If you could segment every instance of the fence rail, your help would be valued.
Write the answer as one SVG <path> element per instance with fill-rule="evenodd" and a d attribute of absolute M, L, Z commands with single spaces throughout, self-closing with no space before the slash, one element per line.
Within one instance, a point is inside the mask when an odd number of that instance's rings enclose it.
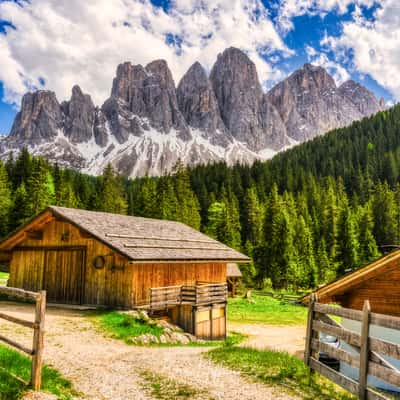
<path fill-rule="evenodd" d="M 395 386 L 400 387 L 400 372 L 382 357 L 382 355 L 396 359 L 400 359 L 400 345 L 370 336 L 370 326 L 374 325 L 399 330 L 400 336 L 400 318 L 371 313 L 369 302 L 365 301 L 362 311 L 336 307 L 318 303 L 313 293 L 310 298 L 307 326 L 306 346 L 304 360 L 311 370 L 315 370 L 354 394 L 358 395 L 358 399 L 388 399 L 385 395 L 367 386 L 368 375 L 373 376 Z M 324 352 L 330 357 L 343 362 L 359 370 L 358 382 L 352 379 L 320 362 L 317 357 L 320 352 Z M 335 336 L 356 349 L 358 353 L 354 354 L 332 346 L 319 340 L 319 333 Z M 332 315 L 361 322 L 361 334 L 346 329 L 330 317 Z"/>
<path fill-rule="evenodd" d="M 41 384 L 42 359 L 44 346 L 44 330 L 45 320 L 46 298 L 46 291 L 36 292 L 27 291 L 20 289 L 0 286 L 0 294 L 18 298 L 24 300 L 34 300 L 36 304 L 35 307 L 35 317 L 34 321 L 28 321 L 0 312 L 0 318 L 25 327 L 33 329 L 33 345 L 31 349 L 17 342 L 2 335 L 0 335 L 0 340 L 17 349 L 24 352 L 32 357 L 31 379 L 30 384 L 35 391 L 40 390 Z"/>
<path fill-rule="evenodd" d="M 160 310 L 169 308 L 178 305 L 185 304 L 197 306 L 204 305 L 223 303 L 227 301 L 227 283 L 202 283 L 195 285 L 169 286 L 166 287 L 150 288 L 150 302 L 149 306 L 150 310 Z"/>

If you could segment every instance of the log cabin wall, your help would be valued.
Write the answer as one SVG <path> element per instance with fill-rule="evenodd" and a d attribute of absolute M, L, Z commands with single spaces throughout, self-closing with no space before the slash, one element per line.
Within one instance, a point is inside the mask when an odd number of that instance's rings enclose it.
<path fill-rule="evenodd" d="M 158 287 L 182 285 L 193 285 L 197 282 L 210 282 L 215 283 L 226 282 L 226 263 L 192 263 L 188 262 L 172 263 L 163 262 L 165 263 L 135 263 L 133 270 L 133 299 L 135 304 L 140 305 L 149 303 L 150 299 L 150 293 L 149 289 Z"/>
<path fill-rule="evenodd" d="M 12 253 L 9 286 L 19 287 L 28 290 L 38 290 L 42 288 L 52 290 L 55 302 L 67 292 L 71 292 L 63 302 L 79 304 L 116 306 L 127 307 L 132 306 L 132 289 L 133 265 L 126 259 L 107 246 L 80 230 L 70 223 L 54 219 L 42 228 L 42 235 L 25 239 Z M 103 256 L 105 260 L 105 267 L 97 270 L 93 265 L 93 259 L 97 256 Z"/>
<path fill-rule="evenodd" d="M 369 300 L 372 312 L 396 316 L 400 316 L 400 265 L 390 269 L 391 270 L 382 271 L 381 275 L 363 282 L 356 286 L 349 289 L 343 293 L 343 295 L 336 295 L 333 300 L 339 303 L 344 307 L 362 310 L 364 301 Z"/>

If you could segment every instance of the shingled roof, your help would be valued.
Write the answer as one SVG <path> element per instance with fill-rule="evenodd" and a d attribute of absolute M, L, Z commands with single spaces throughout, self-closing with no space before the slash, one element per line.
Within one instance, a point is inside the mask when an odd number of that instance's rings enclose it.
<path fill-rule="evenodd" d="M 49 211 L 57 217 L 67 221 L 78 227 L 133 261 L 177 261 L 181 260 L 200 261 L 224 261 L 249 262 L 248 257 L 186 225 L 179 222 L 146 218 L 60 207 L 51 206 L 45 211 Z M 13 234 L 17 234 L 23 227 Z M 8 238 L 3 243 L 9 240 Z"/>

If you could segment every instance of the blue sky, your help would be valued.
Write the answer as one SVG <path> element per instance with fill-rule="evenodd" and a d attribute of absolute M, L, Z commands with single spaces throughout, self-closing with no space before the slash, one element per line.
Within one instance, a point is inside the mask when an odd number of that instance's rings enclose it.
<path fill-rule="evenodd" d="M 0 56 L 2 63 L 0 70 L 0 133 L 8 133 L 24 92 L 41 88 L 55 91 L 60 102 L 68 97 L 72 86 L 76 83 L 93 96 L 95 103 L 100 105 L 108 95 L 117 63 L 124 61 L 145 63 L 158 58 L 166 58 L 177 82 L 188 67 L 197 59 L 209 70 L 218 53 L 230 45 L 242 48 L 256 64 L 263 85 L 267 89 L 307 62 L 323 65 L 333 76 L 338 84 L 349 78 L 359 81 L 391 104 L 400 98 L 400 84 L 396 78 L 400 75 L 400 45 L 397 41 L 400 36 L 400 12 L 395 0 L 358 0 L 353 2 L 348 0 L 173 0 L 152 0 L 152 4 L 145 0 L 94 0 L 88 3 L 77 0 L 60 1 L 48 0 L 0 0 Z"/>

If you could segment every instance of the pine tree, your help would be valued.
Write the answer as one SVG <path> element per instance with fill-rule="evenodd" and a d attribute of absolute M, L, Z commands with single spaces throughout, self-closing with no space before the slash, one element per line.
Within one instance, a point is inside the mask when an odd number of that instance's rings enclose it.
<path fill-rule="evenodd" d="M 295 227 L 294 239 L 295 255 L 295 261 L 292 265 L 296 264 L 295 272 L 290 277 L 293 286 L 299 286 L 305 288 L 315 287 L 317 280 L 317 271 L 314 256 L 314 248 L 312 236 L 310 229 L 306 224 L 304 219 L 301 215 L 297 221 Z"/>
<path fill-rule="evenodd" d="M 390 190 L 389 185 L 386 183 L 378 183 L 375 190 L 372 200 L 372 207 L 374 218 L 374 220 L 378 222 L 374 226 L 374 236 L 378 245 L 389 245 L 398 244 L 399 240 L 398 233 L 398 221 L 397 214 L 398 212 L 393 191 Z"/>
<path fill-rule="evenodd" d="M 158 207 L 159 211 L 158 218 L 169 220 L 177 220 L 179 212 L 179 206 L 174 187 L 170 177 L 164 177 L 160 178 L 157 190 L 157 199 Z"/>
<path fill-rule="evenodd" d="M 7 172 L 4 165 L 0 160 L 0 238 L 6 236 L 9 231 L 10 223 L 10 211 L 12 206 L 12 202 L 10 184 Z"/>
<path fill-rule="evenodd" d="M 95 208 L 100 211 L 102 211 L 119 214 L 126 214 L 127 212 L 128 206 L 123 187 L 121 178 L 116 174 L 111 164 L 108 164 L 105 168 L 102 175 L 99 180 L 97 192 L 97 196 L 95 202 Z"/>
<path fill-rule="evenodd" d="M 373 233 L 374 224 L 373 217 L 372 209 L 370 205 L 371 204 L 367 204 L 362 211 L 362 213 L 359 225 L 359 237 L 358 239 L 360 244 L 359 251 L 359 261 L 361 265 L 365 264 L 378 258 L 380 254 Z"/>
<path fill-rule="evenodd" d="M 173 173 L 175 185 L 175 191 L 179 206 L 177 220 L 186 224 L 196 229 L 200 229 L 201 222 L 199 210 L 200 210 L 200 206 L 198 200 L 191 187 L 190 178 L 188 171 L 180 161 L 174 168 L 174 173 Z"/>
<path fill-rule="evenodd" d="M 257 246 L 261 242 L 262 236 L 262 223 L 263 219 L 262 210 L 257 193 L 255 186 L 253 186 L 246 190 L 244 199 L 243 214 L 243 220 L 242 229 L 243 235 L 253 246 Z"/>
<path fill-rule="evenodd" d="M 26 222 L 32 215 L 30 209 L 30 202 L 28 198 L 28 194 L 24 182 L 22 182 L 18 187 L 14 193 L 13 198 L 13 202 L 11 210 L 11 230 L 15 229 L 19 226 Z"/>
<path fill-rule="evenodd" d="M 338 272 L 339 276 L 343 275 L 348 269 L 353 270 L 359 266 L 358 254 L 359 248 L 359 243 L 357 238 L 355 218 L 349 206 L 348 202 L 344 202 L 339 218 L 338 225 L 338 248 L 337 252 Z"/>
<path fill-rule="evenodd" d="M 39 157 L 33 161 L 32 172 L 29 178 L 26 186 L 29 204 L 29 212 L 31 216 L 35 215 L 43 210 L 48 206 L 55 203 L 55 191 L 53 179 L 46 162 L 40 157 Z"/>

